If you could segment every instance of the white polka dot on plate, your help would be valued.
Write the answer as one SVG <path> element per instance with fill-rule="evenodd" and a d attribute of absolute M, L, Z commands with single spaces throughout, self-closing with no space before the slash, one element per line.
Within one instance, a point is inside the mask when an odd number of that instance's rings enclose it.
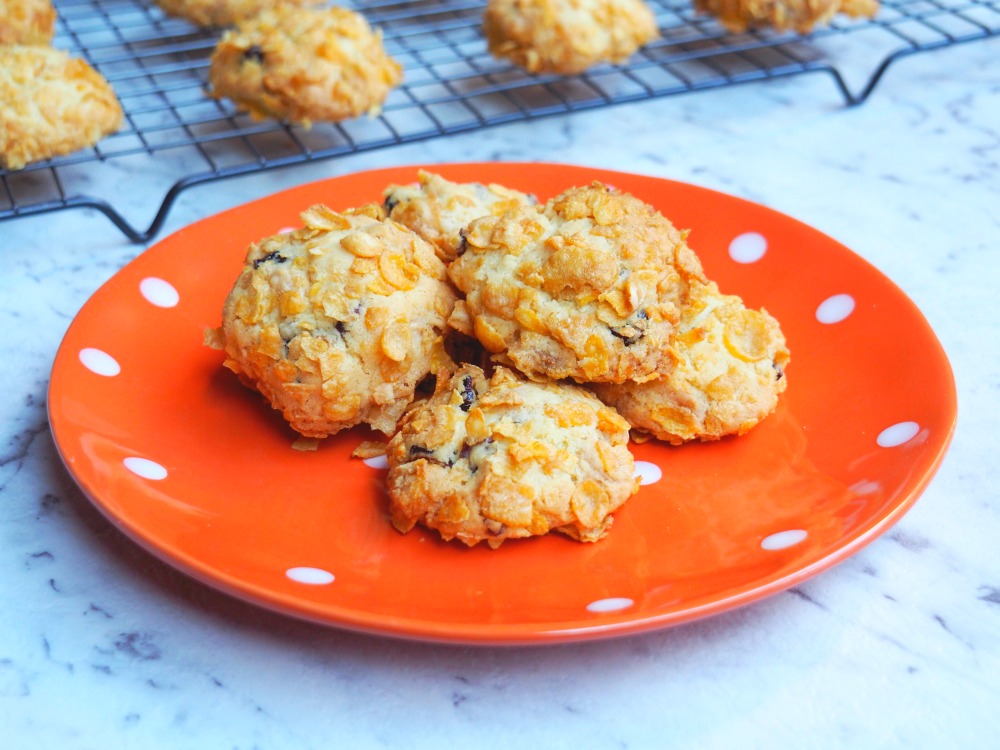
<path fill-rule="evenodd" d="M 847 294 L 837 294 L 826 299 L 817 307 L 815 315 L 819 322 L 825 324 L 834 324 L 842 321 L 851 315 L 855 307 L 855 301 L 853 297 Z"/>
<path fill-rule="evenodd" d="M 368 466 L 375 469 L 384 469 L 388 468 L 388 463 L 386 455 L 381 455 L 363 459 L 363 462 Z"/>
<path fill-rule="evenodd" d="M 879 446 L 887 448 L 899 446 L 910 441 L 919 433 L 920 427 L 916 422 L 910 421 L 905 421 L 890 426 L 884 429 L 877 437 L 876 442 Z"/>
<path fill-rule="evenodd" d="M 299 583 L 311 585 L 326 585 L 332 583 L 335 579 L 334 574 L 319 568 L 302 566 L 304 567 L 293 567 L 286 570 L 285 573 L 288 578 Z"/>
<path fill-rule="evenodd" d="M 800 529 L 792 529 L 772 534 L 766 537 L 761 541 L 760 546 L 766 550 L 778 550 L 787 548 L 800 543 L 806 539 L 808 535 L 807 531 Z"/>
<path fill-rule="evenodd" d="M 882 491 L 883 487 L 882 483 L 876 480 L 860 480 L 848 488 L 853 494 L 858 496 L 875 494 Z"/>
<path fill-rule="evenodd" d="M 122 461 L 126 468 L 134 474 L 143 478 L 151 480 L 161 480 L 167 477 L 168 473 L 165 467 L 154 461 L 140 457 L 127 457 Z"/>
<path fill-rule="evenodd" d="M 141 281 L 139 286 L 140 292 L 145 299 L 152 304 L 158 307 L 165 308 L 170 308 L 176 306 L 179 302 L 179 294 L 175 288 L 168 282 L 163 279 L 156 277 L 146 277 Z"/>
<path fill-rule="evenodd" d="M 586 609 L 592 612 L 599 613 L 613 612 L 625 609 L 634 605 L 634 600 L 624 597 L 612 597 L 594 601 L 587 605 Z"/>
<path fill-rule="evenodd" d="M 635 469 L 634 476 L 639 477 L 641 485 L 646 485 L 654 483 L 658 481 L 662 478 L 662 470 L 655 464 L 645 461 L 635 461 Z"/>
<path fill-rule="evenodd" d="M 757 262 L 765 255 L 767 248 L 767 241 L 764 236 L 756 232 L 747 232 L 736 236 L 729 244 L 729 254 L 731 259 L 739 263 L 746 264 Z"/>
<path fill-rule="evenodd" d="M 84 366 L 96 374 L 108 377 L 116 376 L 120 373 L 121 368 L 118 362 L 109 354 L 99 349 L 93 348 L 84 348 L 79 353 L 79 359 Z"/>

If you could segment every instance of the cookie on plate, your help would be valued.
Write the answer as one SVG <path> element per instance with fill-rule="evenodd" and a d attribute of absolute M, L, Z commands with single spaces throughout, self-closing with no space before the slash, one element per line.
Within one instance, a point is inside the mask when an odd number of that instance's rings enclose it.
<path fill-rule="evenodd" d="M 185 19 L 197 25 L 207 27 L 216 27 L 229 26 L 281 5 L 287 5 L 303 7 L 320 5 L 325 0 L 156 0 L 157 3 L 167 14 Z"/>
<path fill-rule="evenodd" d="M 854 17 L 875 17 L 880 7 L 879 0 L 694 0 L 694 8 L 703 13 L 714 16 L 723 27 L 734 33 L 741 33 L 750 28 L 771 27 L 782 31 L 791 29 L 799 33 L 808 33 L 817 25 L 824 25 L 839 12 Z"/>
<path fill-rule="evenodd" d="M 484 540 L 494 549 L 507 539 L 531 537 L 557 531 L 581 541 L 595 542 L 606 534 L 613 521 L 612 515 L 638 488 L 632 455 L 628 449 L 628 423 L 581 387 L 527 382 L 499 367 L 488 380 L 480 369 L 470 364 L 438 380 L 435 395 L 415 405 L 401 420 L 399 431 L 388 444 L 390 512 L 393 525 L 404 534 L 418 523 L 438 531 L 445 540 L 457 538 L 471 547 Z"/>
<path fill-rule="evenodd" d="M 472 331 L 489 351 L 534 380 L 570 378 L 580 383 L 653 380 L 669 363 L 670 340 L 680 318 L 681 298 L 691 280 L 704 280 L 700 262 L 685 242 L 685 235 L 655 209 L 635 197 L 594 182 L 591 186 L 570 189 L 541 207 L 527 206 L 511 210 L 501 217 L 483 217 L 472 222 L 466 233 L 466 250 L 449 267 L 449 275 L 466 297 L 454 314 L 456 330 Z"/>
<path fill-rule="evenodd" d="M 447 263 L 457 257 L 464 242 L 464 230 L 472 220 L 485 216 L 500 216 L 511 208 L 537 203 L 534 197 L 494 183 L 456 183 L 437 175 L 421 170 L 418 174 L 418 183 L 406 185 L 391 185 L 384 192 L 384 206 L 390 218 L 412 229 L 436 247 L 439 256 Z"/>
<path fill-rule="evenodd" d="M 601 62 L 623 63 L 641 47 L 659 36 L 654 14 L 643 0 L 489 0 L 483 18 L 483 29 L 492 55 L 510 61 L 532 73 L 572 74 L 581 72 Z"/>
<path fill-rule="evenodd" d="M 606 403 L 615 407 L 635 429 L 674 444 L 695 440 L 716 440 L 727 435 L 743 435 L 775 409 L 779 396 L 787 388 L 785 370 L 790 358 L 784 337 L 777 321 L 767 311 L 747 309 L 738 296 L 720 294 L 716 283 L 693 283 L 671 349 L 672 364 L 663 370 L 659 379 L 640 384 L 594 385 L 594 391 Z"/>
<path fill-rule="evenodd" d="M 7 45 L 0 47 L 0 98 L 4 114 L 0 122 L 0 165 L 12 170 L 22 168 L 28 163 L 70 153 L 92 145 L 120 127 L 123 112 L 110 83 L 84 60 L 72 57 L 64 51 L 45 46 Z"/>
<path fill-rule="evenodd" d="M 269 117 L 307 125 L 315 121 L 340 121 L 365 114 L 376 115 L 391 89 L 402 81 L 402 67 L 385 52 L 380 32 L 372 29 L 361 14 L 339 7 L 317 9 L 283 6 L 244 21 L 221 37 L 212 56 L 209 77 L 215 97 L 227 97 L 257 118 Z"/>
<path fill-rule="evenodd" d="M 39 45 L 48 44 L 54 37 L 56 13 L 50 0 L 0 0 L 0 45 L 16 44 Z"/>
<path fill-rule="evenodd" d="M 261 392 L 298 432 L 307 437 L 324 437 L 363 422 L 388 435 L 412 399 L 418 383 L 440 364 L 441 334 L 455 299 L 443 265 L 431 246 L 410 230 L 385 219 L 380 206 L 372 205 L 339 213 L 319 204 L 302 213 L 304 228 L 264 239 L 250 247 L 241 273 L 224 305 L 222 327 L 218 333 L 226 353 L 225 366 L 237 373 L 245 383 Z"/>

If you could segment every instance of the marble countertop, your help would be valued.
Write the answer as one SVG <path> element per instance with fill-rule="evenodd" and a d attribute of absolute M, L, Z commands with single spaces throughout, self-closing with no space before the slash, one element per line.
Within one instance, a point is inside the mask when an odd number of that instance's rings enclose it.
<path fill-rule="evenodd" d="M 828 81 L 809 76 L 675 97 L 499 128 L 196 188 L 183 194 L 167 222 L 166 233 L 220 210 L 298 183 L 379 166 L 444 161 L 544 160 L 632 171 L 687 181 L 760 202 L 810 224 L 850 247 L 894 280 L 921 308 L 951 358 L 961 410 L 952 446 L 935 478 L 914 508 L 883 537 L 817 578 L 750 606 L 672 629 L 606 641 L 532 648 L 431 645 L 356 634 L 289 619 L 216 593 L 155 559 L 123 536 L 86 501 L 58 460 L 46 419 L 46 390 L 53 357 L 69 322 L 92 293 L 143 248 L 128 244 L 101 215 L 70 210 L 0 223 L 2 357 L 0 415 L 0 746 L 7 748 L 222 748 L 437 747 L 453 742 L 483 748 L 520 744 L 548 748 L 981 748 L 993 746 L 1000 731 L 1000 491 L 995 435 L 1000 399 L 1000 329 L 993 311 L 1000 273 L 1000 44 L 991 39 L 898 62 L 863 106 L 845 109 Z M 136 182 L 134 201 L 151 200 Z"/>

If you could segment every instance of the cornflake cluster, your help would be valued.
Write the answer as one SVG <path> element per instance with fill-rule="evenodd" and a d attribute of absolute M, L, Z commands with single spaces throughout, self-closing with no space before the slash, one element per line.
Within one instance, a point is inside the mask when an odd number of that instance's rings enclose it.
<path fill-rule="evenodd" d="M 744 434 L 775 409 L 790 356 L 778 323 L 765 310 L 750 310 L 707 278 L 684 233 L 646 202 L 598 183 L 572 188 L 540 205 L 533 196 L 498 185 L 461 184 L 421 171 L 416 184 L 387 186 L 383 202 L 341 212 L 315 205 L 302 214 L 304 228 L 252 244 L 241 273 L 223 308 L 223 325 L 209 337 L 226 351 L 225 365 L 268 399 L 300 434 L 317 439 L 363 423 L 385 434 L 391 520 L 402 533 L 419 524 L 471 545 L 559 532 L 579 541 L 597 541 L 611 529 L 613 514 L 639 489 L 628 438 L 657 439 L 674 444 Z"/>

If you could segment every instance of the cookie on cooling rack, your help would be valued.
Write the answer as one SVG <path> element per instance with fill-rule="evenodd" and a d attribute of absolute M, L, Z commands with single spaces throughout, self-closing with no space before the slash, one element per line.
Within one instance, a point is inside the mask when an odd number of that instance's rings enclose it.
<path fill-rule="evenodd" d="M 533 73 L 575 74 L 601 62 L 622 63 L 644 45 L 659 37 L 658 28 L 652 11 L 643 0 L 489 0 L 483 18 L 483 28 L 491 53 L 497 57 L 507 59 Z"/>
<path fill-rule="evenodd" d="M 641 382 L 653 378 L 669 363 L 670 340 L 680 318 L 681 298 L 691 280 L 704 280 L 700 262 L 673 224 L 649 205 L 636 198 L 594 182 L 591 186 L 570 189 L 541 207 L 527 206 L 510 211 L 501 217 L 486 217 L 472 221 L 466 233 L 466 250 L 449 267 L 449 275 L 466 297 L 454 314 L 458 330 L 471 330 L 497 361 L 508 363 L 534 380 L 571 378 L 579 382 Z"/>
<path fill-rule="evenodd" d="M 456 183 L 437 175 L 421 170 L 418 174 L 418 183 L 406 185 L 391 185 L 384 192 L 384 206 L 390 218 L 410 228 L 436 247 L 439 256 L 447 263 L 457 257 L 464 242 L 463 231 L 472 220 L 485 216 L 500 216 L 511 208 L 537 203 L 534 197 L 496 184 Z"/>
<path fill-rule="evenodd" d="M 380 31 L 374 31 L 360 14 L 341 7 L 314 9 L 284 6 L 244 21 L 222 36 L 212 57 L 209 77 L 216 97 L 227 97 L 256 117 L 270 117 L 307 125 L 314 121 L 339 121 L 365 114 L 377 114 L 389 92 L 402 80 L 402 67 L 384 51 Z"/>
<path fill-rule="evenodd" d="M 0 45 L 0 101 L 4 110 L 4 117 L 0 127 L 0 165 L 12 170 L 22 168 L 28 163 L 70 153 L 92 145 L 119 128 L 122 118 L 122 109 L 110 84 L 84 60 L 72 57 L 68 53 L 45 46 Z"/>
<path fill-rule="evenodd" d="M 714 16 L 723 27 L 734 33 L 741 33 L 750 28 L 771 27 L 782 31 L 791 29 L 799 33 L 808 33 L 816 26 L 828 23 L 836 14 L 841 13 L 854 17 L 874 17 L 880 8 L 879 0 L 694 0 L 694 6 L 697 11 Z"/>
<path fill-rule="evenodd" d="M 662 370 L 660 378 L 645 383 L 597 384 L 592 388 L 604 402 L 614 407 L 637 430 L 673 444 L 694 440 L 716 440 L 727 435 L 743 435 L 775 409 L 779 396 L 786 388 L 785 370 L 790 358 L 784 337 L 777 321 L 764 310 L 747 309 L 738 296 L 720 294 L 716 283 L 692 283 L 670 351 L 672 363 Z"/>
<path fill-rule="evenodd" d="M 302 7 L 321 5 L 325 0 L 156 0 L 157 3 L 167 14 L 185 19 L 197 25 L 207 27 L 221 27 L 235 24 L 281 5 L 290 5 Z"/>
<path fill-rule="evenodd" d="M 308 437 L 324 437 L 363 422 L 388 435 L 412 399 L 418 383 L 441 364 L 441 333 L 456 298 L 445 275 L 445 267 L 429 244 L 403 226 L 385 220 L 380 206 L 372 205 L 339 213 L 319 204 L 302 213 L 304 227 L 291 233 L 273 236 L 251 246 L 241 273 L 225 303 L 219 338 L 227 354 L 225 366 L 237 373 L 246 384 L 260 391 L 299 433 Z"/>
<path fill-rule="evenodd" d="M 440 533 L 445 540 L 458 539 L 471 546 L 485 540 L 494 549 L 505 540 L 560 532 L 580 541 L 594 542 L 605 535 L 613 522 L 612 515 L 638 488 L 633 459 L 628 449 L 628 424 L 613 410 L 579 387 L 527 382 L 501 367 L 488 380 L 481 369 L 468 365 L 439 380 L 435 394 L 406 413 L 388 447 L 390 512 L 394 526 L 404 534 L 419 523 Z"/>
<path fill-rule="evenodd" d="M 17 44 L 48 44 L 54 37 L 56 13 L 50 0 L 0 0 L 0 45 Z"/>

